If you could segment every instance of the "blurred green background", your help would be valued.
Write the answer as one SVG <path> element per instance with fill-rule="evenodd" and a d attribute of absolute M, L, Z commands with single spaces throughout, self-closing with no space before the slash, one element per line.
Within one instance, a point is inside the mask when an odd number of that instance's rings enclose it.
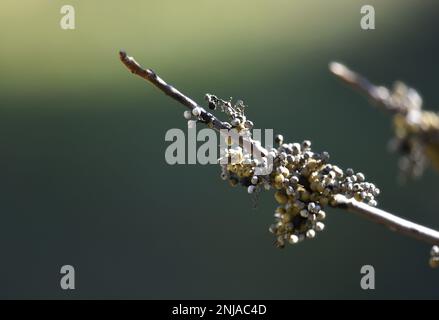
<path fill-rule="evenodd" d="M 429 169 L 421 179 L 402 185 L 397 182 L 397 155 L 387 153 L 386 145 L 391 133 L 390 116 L 370 107 L 366 99 L 337 81 L 328 71 L 328 61 L 339 60 L 378 83 L 389 85 L 399 78 L 421 91 L 427 108 L 438 110 L 438 1 L 273 0 L 109 1 L 78 1 L 2 0 L 0 6 L 0 178 L 1 197 L 0 232 L 0 298 L 170 298 L 174 299 L 211 298 L 286 299 L 309 298 L 439 298 L 439 271 L 428 268 L 429 246 L 404 237 L 341 210 L 329 210 L 325 231 L 312 241 L 278 251 L 272 244 L 274 238 L 268 231 L 275 205 L 271 192 L 263 194 L 255 211 L 244 188 L 232 189 L 219 178 L 219 167 L 210 165 L 169 166 L 165 162 L 165 132 L 170 128 L 186 128 L 181 106 L 131 74 L 119 62 L 117 52 L 121 48 L 201 103 L 206 92 L 244 100 L 249 106 L 247 112 L 258 128 L 274 128 L 290 141 L 312 140 L 315 150 L 329 150 L 334 163 L 362 171 L 382 189 L 379 206 L 428 226 L 439 227 L 439 174 Z M 59 285 L 61 265 L 72 264 L 76 270 L 76 291 L 62 291 Z M 360 287 L 360 267 L 366 263 L 376 267 L 376 291 L 363 291 Z M 360 7 L 366 3 L 376 7 L 376 31 L 360 30 Z M 60 8 L 67 3 L 76 8 L 76 30 L 60 29 Z"/>

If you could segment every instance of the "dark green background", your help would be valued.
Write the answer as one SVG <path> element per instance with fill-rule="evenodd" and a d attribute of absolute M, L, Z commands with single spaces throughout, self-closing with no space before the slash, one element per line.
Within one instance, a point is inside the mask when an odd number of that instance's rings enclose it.
<path fill-rule="evenodd" d="M 397 156 L 387 152 L 386 145 L 391 133 L 390 117 L 369 106 L 368 101 L 333 78 L 328 71 L 328 61 L 342 61 L 378 83 L 389 85 L 400 78 L 421 91 L 427 108 L 437 110 L 439 69 L 438 1 L 325 1 L 234 1 L 230 0 L 152 1 L 68 1 L 76 9 L 76 31 L 64 31 L 59 26 L 61 1 L 0 1 L 0 210 L 0 298 L 284 298 L 439 298 L 439 271 L 428 268 L 429 246 L 397 234 L 341 210 L 329 210 L 325 231 L 314 240 L 280 251 L 272 245 L 273 237 L 268 231 L 275 204 L 270 192 L 263 194 L 255 211 L 245 189 L 232 189 L 219 178 L 219 167 L 210 165 L 167 166 L 164 159 L 166 129 L 185 128 L 183 108 L 147 84 L 129 74 L 117 59 L 120 47 L 201 103 L 205 92 L 244 100 L 249 106 L 247 114 L 259 128 L 273 128 L 291 142 L 310 138 L 316 150 L 329 150 L 334 163 L 362 171 L 382 189 L 379 206 L 426 225 L 439 227 L 439 175 L 429 168 L 421 179 L 402 185 L 397 180 Z M 62 291 L 59 285 L 61 265 L 70 264 L 76 268 L 76 291 Z M 360 6 L 371 3 L 376 8 L 376 31 L 360 30 Z M 371 263 L 376 269 L 376 291 L 360 290 L 360 267 Z"/>

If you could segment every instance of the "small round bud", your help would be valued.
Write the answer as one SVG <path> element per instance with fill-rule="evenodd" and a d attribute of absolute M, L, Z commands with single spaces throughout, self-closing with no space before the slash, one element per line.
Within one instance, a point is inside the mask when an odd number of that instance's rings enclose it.
<path fill-rule="evenodd" d="M 307 140 L 304 140 L 302 143 L 302 147 L 305 149 L 309 149 L 311 146 L 311 141 Z"/>
<path fill-rule="evenodd" d="M 308 151 L 307 151 L 305 152 L 304 152 L 303 156 L 305 157 L 303 158 L 307 160 L 313 157 L 313 153 Z"/>
<path fill-rule="evenodd" d="M 343 170 L 337 166 L 333 166 L 333 169 L 336 175 L 336 177 L 341 178 L 343 177 Z"/>
<path fill-rule="evenodd" d="M 298 155 L 300 153 L 301 149 L 301 148 L 300 144 L 296 143 L 293 143 L 292 145 L 292 149 L 293 155 Z"/>
<path fill-rule="evenodd" d="M 254 185 L 250 185 L 247 190 L 249 194 L 251 194 L 255 192 L 256 187 Z"/>
<path fill-rule="evenodd" d="M 279 168 L 279 173 L 280 173 L 286 178 L 289 174 L 290 173 L 288 169 L 285 167 L 282 166 L 277 168 Z"/>
<path fill-rule="evenodd" d="M 432 255 L 430 256 L 439 256 L 439 246 L 435 245 L 434 245 L 431 250 L 430 254 Z"/>
<path fill-rule="evenodd" d="M 192 114 L 191 111 L 187 110 L 185 111 L 184 111 L 183 115 L 186 120 L 190 120 L 192 118 Z"/>
<path fill-rule="evenodd" d="M 201 115 L 202 112 L 201 109 L 202 108 L 196 107 L 193 109 L 192 110 L 192 114 L 197 117 Z"/>
<path fill-rule="evenodd" d="M 287 154 L 285 152 L 281 152 L 279 155 L 279 159 L 282 160 L 286 160 Z"/>
<path fill-rule="evenodd" d="M 326 217 L 326 213 L 322 210 L 320 210 L 317 214 L 317 220 L 321 221 L 325 219 Z"/>
<path fill-rule="evenodd" d="M 251 181 L 252 184 L 256 185 L 257 184 L 259 180 L 258 176 L 254 176 L 256 175 L 252 176 Z"/>
<path fill-rule="evenodd" d="M 275 183 L 278 184 L 282 184 L 285 178 L 284 177 L 282 174 L 277 174 L 274 179 Z"/>
<path fill-rule="evenodd" d="M 329 153 L 325 151 L 324 150 L 321 154 L 321 160 L 324 162 L 328 161 L 330 157 Z"/>
<path fill-rule="evenodd" d="M 297 185 L 299 181 L 299 178 L 296 176 L 294 176 L 290 178 L 290 184 L 293 185 Z"/>
<path fill-rule="evenodd" d="M 368 206 L 369 205 L 373 207 L 376 207 L 377 205 L 377 201 L 375 200 L 371 200 L 368 202 Z"/>
<path fill-rule="evenodd" d="M 302 218 L 306 218 L 310 215 L 309 214 L 308 210 L 304 209 L 303 208 L 300 212 L 300 216 L 304 217 Z"/>
<path fill-rule="evenodd" d="M 288 154 L 286 158 L 286 161 L 291 164 L 294 163 L 295 159 L 295 157 L 293 155 L 289 154 Z"/>
<path fill-rule="evenodd" d="M 317 222 L 316 225 L 316 230 L 319 231 L 323 231 L 325 227 L 324 223 L 320 222 Z"/>
<path fill-rule="evenodd" d="M 276 135 L 275 139 L 275 143 L 279 145 L 281 145 L 283 143 L 283 139 L 284 139 L 282 135 L 281 134 L 277 134 L 279 135 Z"/>
<path fill-rule="evenodd" d="M 365 179 L 365 177 L 363 173 L 360 172 L 356 174 L 357 179 L 359 182 L 363 182 Z"/>
<path fill-rule="evenodd" d="M 306 233 L 306 237 L 311 239 L 315 237 L 316 234 L 314 230 L 312 229 L 308 230 Z"/>
<path fill-rule="evenodd" d="M 316 204 L 314 202 L 310 202 L 308 205 L 308 211 L 313 212 L 314 212 L 315 208 L 316 208 Z"/>
<path fill-rule="evenodd" d="M 296 235 L 291 235 L 289 238 L 289 243 L 291 244 L 295 244 L 299 242 L 299 237 Z"/>

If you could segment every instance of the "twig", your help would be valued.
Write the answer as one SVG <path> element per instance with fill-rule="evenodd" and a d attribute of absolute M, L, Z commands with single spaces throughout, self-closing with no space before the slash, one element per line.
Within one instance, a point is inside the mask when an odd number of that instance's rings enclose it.
<path fill-rule="evenodd" d="M 336 62 L 330 62 L 329 67 L 330 71 L 340 79 L 346 83 L 359 91 L 365 95 L 379 106 L 386 110 L 392 113 L 402 113 L 406 111 L 404 107 L 399 104 L 395 103 L 395 101 L 390 98 L 389 92 L 387 88 L 381 86 L 377 86 L 372 83 L 366 78 L 359 74 L 351 70 L 343 64 Z"/>
<path fill-rule="evenodd" d="M 424 226 L 412 222 L 380 209 L 368 205 L 351 198 L 349 199 L 342 195 L 336 195 L 334 199 L 338 207 L 343 208 L 356 213 L 374 222 L 387 226 L 390 230 L 401 233 L 419 240 L 435 245 L 439 244 L 439 232 Z"/>
<path fill-rule="evenodd" d="M 387 212 L 358 201 L 352 198 L 348 198 L 343 195 L 339 194 L 334 196 L 332 204 L 335 207 L 341 208 L 361 215 L 377 223 L 385 225 L 392 230 L 431 244 L 439 244 L 439 232 L 437 231 L 409 221 Z M 202 119 L 212 122 L 214 129 L 219 131 L 222 129 L 228 129 L 228 127 L 214 116 L 207 112 L 195 102 L 173 87 L 160 78 L 156 73 L 149 69 L 142 68 L 133 58 L 128 56 L 125 52 L 121 51 L 120 58 L 126 67 L 133 73 L 150 82 L 166 94 L 178 101 L 190 109 L 201 108 L 203 114 Z M 342 65 L 333 66 L 332 71 L 339 75 L 343 75 L 342 79 L 355 86 L 376 100 L 380 101 L 379 89 L 368 82 L 368 81 L 347 69 L 342 69 Z M 253 139 L 251 144 L 255 145 Z M 384 105 L 385 101 L 381 99 Z"/>
<path fill-rule="evenodd" d="M 204 108 L 172 86 L 167 83 L 162 79 L 151 69 L 144 69 L 134 58 L 127 55 L 125 51 L 119 51 L 120 59 L 127 68 L 133 73 L 150 82 L 164 93 L 182 104 L 192 110 L 199 107 L 200 113 L 200 117 L 204 122 L 209 124 L 216 130 L 223 134 L 230 129 L 227 122 L 223 122 L 213 115 L 205 110 Z M 237 143 L 247 149 L 248 152 L 259 158 L 267 155 L 267 151 L 261 146 L 257 144 L 250 138 L 242 137 Z M 234 135 L 229 136 L 233 139 Z"/>

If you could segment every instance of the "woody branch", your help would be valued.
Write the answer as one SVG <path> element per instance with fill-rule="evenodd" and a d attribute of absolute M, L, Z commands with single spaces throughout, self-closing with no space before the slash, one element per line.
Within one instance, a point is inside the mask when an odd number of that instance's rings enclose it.
<path fill-rule="evenodd" d="M 439 232 L 430 228 L 414 223 L 385 211 L 339 194 L 334 196 L 332 206 L 356 213 L 372 221 L 386 226 L 391 230 L 411 237 L 430 244 L 439 245 Z M 191 110 L 195 108 L 200 108 L 201 112 L 201 118 L 206 122 L 210 122 L 215 130 L 220 131 L 223 129 L 229 129 L 224 123 L 208 112 L 193 100 L 188 97 L 167 83 L 162 79 L 152 70 L 141 67 L 133 58 L 128 56 L 124 51 L 120 51 L 120 59 L 127 68 L 133 73 L 154 85 L 164 93 L 182 104 Z M 357 74 L 347 72 L 346 70 L 336 69 L 341 66 L 334 65 L 333 72 L 338 71 L 344 75 L 343 79 L 347 82 L 364 92 L 378 101 L 384 101 L 379 98 L 379 89 Z M 263 152 L 266 151 L 251 139 L 251 145 L 258 148 L 262 148 Z"/>

